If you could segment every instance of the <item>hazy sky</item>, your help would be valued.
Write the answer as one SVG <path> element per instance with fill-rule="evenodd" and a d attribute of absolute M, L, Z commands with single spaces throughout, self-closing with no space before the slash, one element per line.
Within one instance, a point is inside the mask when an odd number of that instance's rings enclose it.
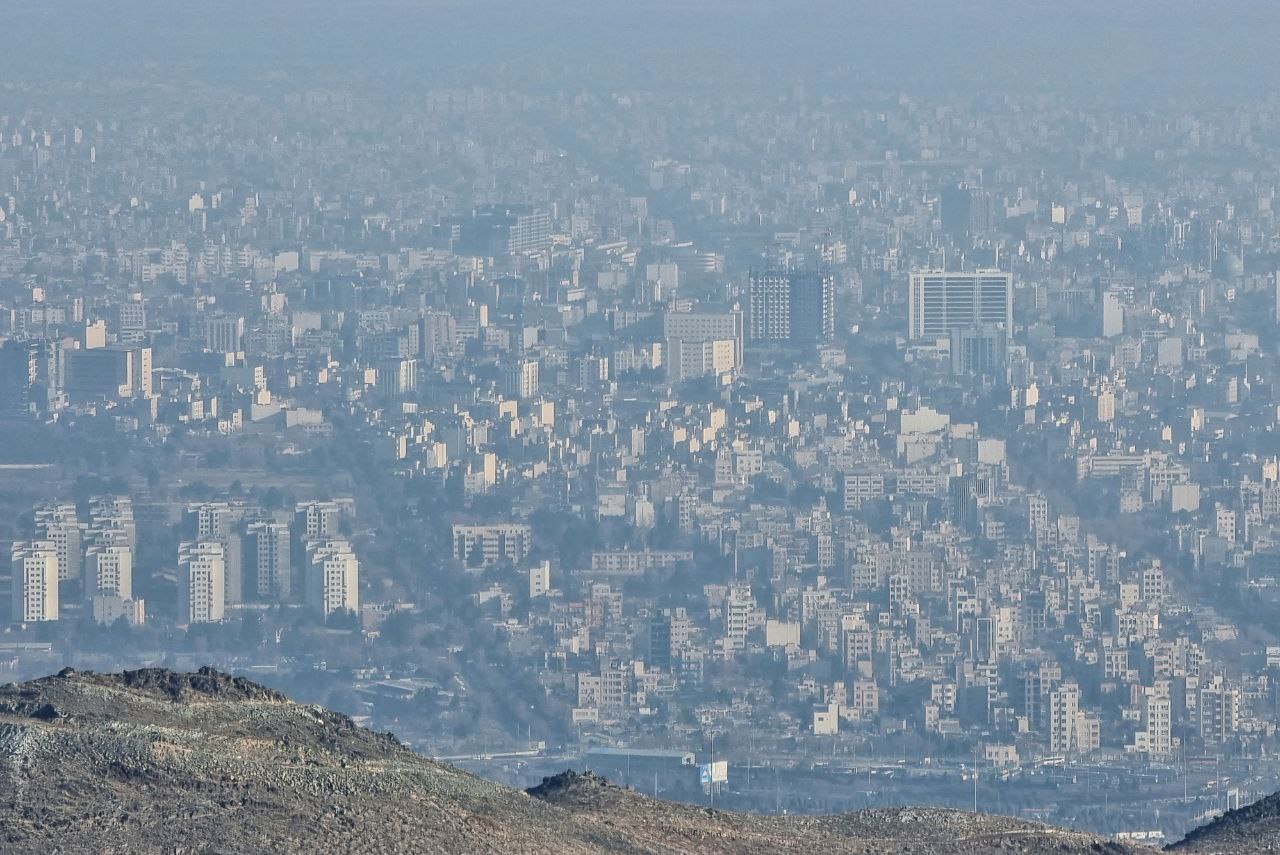
<path fill-rule="evenodd" d="M 779 2 L 706 0 L 678 3 L 667 0 L 410 2 L 383 0 L 171 3 L 144 2 L 58 3 L 12 0 L 5 4 L 6 50 L 0 54 L 0 80 L 137 75 L 197 76 L 249 85 L 272 71 L 319 81 L 482 82 L 521 87 L 789 87 L 801 80 L 819 89 L 851 87 L 916 92 L 1070 89 L 1086 96 L 1095 93 L 1221 94 L 1270 92 L 1280 71 L 1280 4 L 1269 2 L 1155 2 L 1151 0 L 1020 0 L 908 0 L 904 2 Z"/>

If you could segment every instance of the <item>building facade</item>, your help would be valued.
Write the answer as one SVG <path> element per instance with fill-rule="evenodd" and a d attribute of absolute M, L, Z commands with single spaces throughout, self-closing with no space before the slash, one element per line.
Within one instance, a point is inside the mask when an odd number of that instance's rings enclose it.
<path fill-rule="evenodd" d="M 993 270 L 964 273 L 933 270 L 910 273 L 909 279 L 908 336 L 913 341 L 929 341 L 948 338 L 953 331 L 984 324 L 999 324 L 1011 332 L 1013 319 L 1012 274 Z"/>

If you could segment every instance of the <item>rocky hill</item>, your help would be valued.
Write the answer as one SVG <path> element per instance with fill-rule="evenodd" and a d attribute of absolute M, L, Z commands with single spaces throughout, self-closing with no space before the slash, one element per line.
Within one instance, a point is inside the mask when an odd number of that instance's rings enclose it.
<path fill-rule="evenodd" d="M 1248 855 L 1261 855 L 1265 853 L 1280 853 L 1280 792 L 1245 807 L 1230 811 L 1188 834 L 1183 840 L 1167 848 L 1172 851 L 1192 853 L 1225 853 Z"/>
<path fill-rule="evenodd" d="M 358 728 L 346 716 L 299 704 L 254 683 L 206 669 L 191 674 L 151 669 L 107 675 L 69 671 L 31 682 L 0 687 L 0 851 L 76 853 L 201 852 L 511 853 L 676 852 L 789 853 L 811 847 L 826 852 L 889 853 L 1118 853 L 1137 851 L 1098 837 L 1010 819 L 934 809 L 875 810 L 825 817 L 748 816 L 662 802 L 612 785 L 597 776 L 567 773 L 550 778 L 526 793 L 494 784 L 411 753 L 391 736 Z"/>

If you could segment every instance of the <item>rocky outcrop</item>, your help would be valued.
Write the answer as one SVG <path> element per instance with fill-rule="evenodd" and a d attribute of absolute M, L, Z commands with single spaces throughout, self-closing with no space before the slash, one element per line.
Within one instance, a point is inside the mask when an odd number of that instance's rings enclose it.
<path fill-rule="evenodd" d="M 1230 811 L 1188 834 L 1183 840 L 1168 847 L 1170 851 L 1193 853 L 1241 853 L 1245 855 L 1262 855 L 1266 853 L 1280 853 L 1280 792 L 1245 807 Z"/>
<path fill-rule="evenodd" d="M 869 810 L 830 816 L 799 816 L 779 817 L 736 814 L 657 800 L 617 786 L 592 773 L 565 772 L 548 778 L 529 790 L 529 794 L 583 818 L 627 830 L 631 838 L 642 842 L 649 851 L 793 852 L 809 846 L 823 852 L 875 853 L 914 853 L 924 855 L 943 853 L 1015 852 L 1032 853 L 1130 853 L 1135 849 L 1091 835 L 1014 819 L 943 809 L 917 807 Z"/>
<path fill-rule="evenodd" d="M 525 794 L 415 755 L 392 737 L 360 728 L 344 715 L 296 703 L 250 681 L 205 669 L 192 674 L 146 669 L 111 675 L 69 671 L 35 681 L 0 687 L 0 852 L 117 853 L 315 853 L 517 853 L 662 852 L 791 853 L 802 851 L 877 853 L 1120 853 L 1132 850 L 1102 838 L 1011 819 L 924 808 L 871 811 L 825 817 L 774 817 L 737 814 L 663 802 L 611 784 L 598 776 L 568 772 L 548 778 Z"/>

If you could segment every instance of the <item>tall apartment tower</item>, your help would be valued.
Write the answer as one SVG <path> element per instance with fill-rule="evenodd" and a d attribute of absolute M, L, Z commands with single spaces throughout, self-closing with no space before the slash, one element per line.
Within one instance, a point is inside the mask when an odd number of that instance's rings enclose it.
<path fill-rule="evenodd" d="M 743 343 L 745 336 L 744 319 L 741 311 L 736 305 L 728 309 L 721 310 L 702 307 L 687 311 L 669 311 L 663 314 L 663 338 L 669 342 L 674 339 L 689 342 L 711 342 L 727 340 L 733 340 L 735 368 L 741 366 Z"/>
<path fill-rule="evenodd" d="M 799 343 L 810 343 L 831 338 L 835 331 L 835 278 L 829 273 L 812 271 L 751 273 L 749 284 L 749 337 L 753 342 L 772 341 L 791 341 Z"/>
<path fill-rule="evenodd" d="M 1055 754 L 1064 755 L 1080 750 L 1080 740 L 1077 732 L 1079 712 L 1079 686 L 1073 683 L 1066 683 L 1049 693 L 1050 750 Z"/>
<path fill-rule="evenodd" d="M 113 535 L 117 532 L 124 536 L 124 540 L 136 553 L 137 543 L 137 532 L 131 498 L 119 496 L 101 496 L 91 499 L 89 506 L 89 526 L 83 540 L 87 543 L 100 536 L 105 532 Z"/>
<path fill-rule="evenodd" d="M 1173 751 L 1172 726 L 1172 704 L 1169 697 L 1155 694 L 1152 689 L 1147 689 L 1143 698 L 1142 713 L 1143 730 L 1135 734 L 1135 746 L 1138 751 L 1158 756 L 1169 756 Z"/>
<path fill-rule="evenodd" d="M 290 557 L 290 530 L 287 524 L 270 521 L 259 521 L 250 524 L 246 529 L 248 552 L 254 558 L 251 566 L 255 569 L 256 591 L 259 598 L 270 600 L 288 600 L 292 592 L 292 571 Z"/>
<path fill-rule="evenodd" d="M 246 331 L 246 323 L 243 317 L 218 314 L 204 318 L 204 344 L 206 350 L 222 353 L 230 352 L 234 353 L 242 350 Z"/>
<path fill-rule="evenodd" d="M 752 272 L 749 283 L 749 337 L 753 342 L 768 341 L 785 341 L 791 338 L 790 315 L 790 276 L 784 273 L 756 273 Z"/>
<path fill-rule="evenodd" d="M 994 270 L 961 273 L 934 270 L 914 272 L 909 276 L 908 337 L 916 341 L 931 341 L 949 337 L 953 331 L 988 324 L 1000 324 L 1011 333 L 1013 317 L 1012 274 Z"/>
<path fill-rule="evenodd" d="M 225 569 L 223 544 L 217 541 L 190 542 L 185 540 L 179 547 L 178 564 L 179 608 L 178 623 L 183 624 L 207 623 L 222 621 L 225 615 Z"/>
<path fill-rule="evenodd" d="M 127 544 L 106 544 L 94 543 L 87 548 L 85 555 L 85 598 L 92 603 L 94 597 L 113 597 L 123 600 L 132 600 L 132 585 L 133 551 Z"/>
<path fill-rule="evenodd" d="M 242 505 L 225 502 L 205 502 L 188 505 L 184 515 L 184 537 L 196 541 L 216 540 L 223 545 L 224 565 L 224 583 L 227 606 L 244 602 L 242 563 L 243 559 L 243 545 L 238 526 L 245 516 L 245 509 Z"/>
<path fill-rule="evenodd" d="M 543 561 L 528 570 L 529 594 L 530 599 L 545 596 L 551 589 L 550 561 Z"/>
<path fill-rule="evenodd" d="M 1120 294 L 1113 291 L 1108 291 L 1103 294 L 1102 301 L 1102 337 L 1111 338 L 1121 335 L 1124 329 L 1124 309 Z"/>
<path fill-rule="evenodd" d="M 950 333 L 950 351 L 952 363 L 952 373 L 956 375 L 989 375 L 1002 373 L 1008 357 L 1007 328 L 999 324 L 983 324 L 952 329 Z"/>
<path fill-rule="evenodd" d="M 379 393 L 390 398 L 401 398 L 411 395 L 417 389 L 418 379 L 418 364 L 416 358 L 408 357 L 379 360 L 375 372 L 376 385 Z"/>
<path fill-rule="evenodd" d="M 359 612 L 358 586 L 359 582 L 359 563 L 348 542 L 344 540 L 329 540 L 309 542 L 307 549 L 307 565 L 304 571 L 304 595 L 307 606 L 320 617 L 326 618 L 335 611 Z"/>
<path fill-rule="evenodd" d="M 89 510 L 90 521 L 81 538 L 83 552 L 84 598 L 94 609 L 95 616 L 106 619 L 120 611 L 124 603 L 132 600 L 132 567 L 136 549 L 137 535 L 131 500 L 125 497 L 107 496 L 91 500 Z"/>
<path fill-rule="evenodd" d="M 60 581 L 77 580 L 81 578 L 82 568 L 81 531 L 75 505 L 71 503 L 59 503 L 40 506 L 35 511 L 36 528 L 41 535 L 40 539 L 51 541 L 55 544 L 58 555 L 58 572 Z"/>
<path fill-rule="evenodd" d="M 314 540 L 331 539 L 339 537 L 340 522 L 344 515 L 350 513 L 352 508 L 350 501 L 329 501 L 298 502 L 295 507 L 295 528 L 302 542 Z"/>
<path fill-rule="evenodd" d="M 526 400 L 536 396 L 540 388 L 539 361 L 532 359 L 521 359 L 508 364 L 503 367 L 501 392 L 507 397 L 522 400 Z"/>
<path fill-rule="evenodd" d="M 551 220 L 548 212 L 525 205 L 491 205 L 476 209 L 471 217 L 458 223 L 456 249 L 483 254 L 517 254 L 542 251 L 548 248 L 551 242 Z"/>
<path fill-rule="evenodd" d="M 953 239 L 958 241 L 970 236 L 983 234 L 994 229 L 996 224 L 996 202 L 990 192 L 961 183 L 944 186 L 940 194 L 940 218 L 944 232 Z"/>
<path fill-rule="evenodd" d="M 26 414 L 35 403 L 35 387 L 38 379 L 40 347 L 38 343 L 11 339 L 0 345 L 0 407 L 7 414 Z"/>
<path fill-rule="evenodd" d="M 58 560 L 57 549 L 53 541 L 40 541 L 18 541 L 13 543 L 11 552 L 12 606 L 11 616 L 14 623 L 24 623 L 59 620 Z"/>

